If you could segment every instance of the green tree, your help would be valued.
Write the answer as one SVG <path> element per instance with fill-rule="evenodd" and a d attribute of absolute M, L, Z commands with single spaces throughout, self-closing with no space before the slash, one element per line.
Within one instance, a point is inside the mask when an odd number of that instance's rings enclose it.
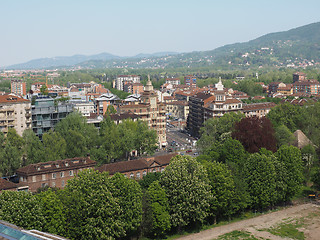
<path fill-rule="evenodd" d="M 169 206 L 168 199 L 165 190 L 163 189 L 158 181 L 154 181 L 149 187 L 147 191 L 148 201 L 150 211 L 149 213 L 151 216 L 152 222 L 151 220 L 151 225 L 150 229 L 147 229 L 147 234 L 152 236 L 153 237 L 163 237 L 168 230 L 170 230 L 171 225 L 170 223 Z"/>
<path fill-rule="evenodd" d="M 183 227 L 193 223 L 203 222 L 205 218 L 209 215 L 209 204 L 212 198 L 210 191 L 210 186 L 207 177 L 207 173 L 203 166 L 194 159 L 189 156 L 182 156 L 178 155 L 171 160 L 171 162 L 161 176 L 160 183 L 165 190 L 169 201 L 169 211 L 171 218 L 171 225 L 179 230 Z"/>
<path fill-rule="evenodd" d="M 44 95 L 48 95 L 49 91 L 48 93 L 48 89 L 46 85 L 44 84 L 43 84 L 40 89 L 41 94 Z"/>
<path fill-rule="evenodd" d="M 63 204 L 67 207 L 66 212 L 66 216 L 68 233 L 68 237 L 75 239 L 109 239 L 123 236 L 123 224 L 119 219 L 122 213 L 122 210 L 116 198 L 112 194 L 110 189 L 108 173 L 101 173 L 91 170 L 86 170 L 81 172 L 72 179 L 69 180 L 64 192 L 65 199 Z"/>
<path fill-rule="evenodd" d="M 257 209 L 263 209 L 272 205 L 273 205 L 275 199 L 275 195 L 274 197 L 276 187 L 275 180 L 276 174 L 274 165 L 272 160 L 270 156 L 264 155 L 265 154 L 254 153 L 249 156 L 246 161 L 244 165 L 244 175 L 246 176 L 245 181 L 248 186 L 248 191 L 250 195 L 250 200 L 252 208 Z"/>
<path fill-rule="evenodd" d="M 286 201 L 290 200 L 294 195 L 300 191 L 302 182 L 303 182 L 303 166 L 301 153 L 300 149 L 297 148 L 293 146 L 288 146 L 282 145 L 278 150 L 275 154 L 275 155 L 278 159 L 278 160 L 284 164 L 285 172 L 285 181 L 287 185 L 287 189 L 285 193 L 285 197 Z"/>
<path fill-rule="evenodd" d="M 313 145 L 309 144 L 307 145 L 301 149 L 301 153 L 303 162 L 304 169 L 304 173 L 306 181 L 309 181 L 311 176 L 312 169 L 316 166 L 318 165 L 318 159 L 315 148 Z"/>
<path fill-rule="evenodd" d="M 127 178 L 123 174 L 117 173 L 109 179 L 109 184 L 113 187 L 110 188 L 112 195 L 117 201 L 121 209 L 121 214 L 117 217 L 117 221 L 121 222 L 122 232 L 122 236 L 130 236 L 136 234 L 137 230 L 141 223 L 142 217 L 142 193 L 141 188 L 137 181 Z"/>
<path fill-rule="evenodd" d="M 151 173 L 146 174 L 148 175 L 143 176 L 142 180 L 139 181 L 139 183 L 143 190 L 144 189 L 148 189 L 151 184 L 155 181 L 159 181 L 161 176 L 161 172 L 153 172 Z"/>
<path fill-rule="evenodd" d="M 51 188 L 48 188 L 48 190 L 36 195 L 37 200 L 38 200 L 41 207 L 42 214 L 44 218 L 43 225 L 43 231 L 63 236 L 66 236 L 66 218 L 64 208 L 64 206 L 62 202 L 54 191 L 53 192 Z"/>
<path fill-rule="evenodd" d="M 50 131 L 46 133 L 44 133 L 42 138 L 43 142 L 44 150 L 46 154 L 46 158 L 45 161 L 52 161 L 64 159 L 66 155 L 67 145 L 65 140 L 58 132 L 54 132 Z"/>
<path fill-rule="evenodd" d="M 28 229 L 33 229 L 42 230 L 45 219 L 43 215 L 41 207 L 36 196 L 30 193 L 22 191 L 19 192 L 15 191 L 3 191 L 0 195 L 0 219 L 16 225 L 23 228 Z"/>
<path fill-rule="evenodd" d="M 216 162 L 205 162 L 204 165 L 208 174 L 208 178 L 211 186 L 211 190 L 213 198 L 210 203 L 211 214 L 214 218 L 215 223 L 217 218 L 225 216 L 230 216 L 235 213 L 239 209 L 239 205 L 237 205 L 238 200 L 235 191 L 235 186 L 233 178 L 231 172 L 225 164 Z"/>
<path fill-rule="evenodd" d="M 26 156 L 26 160 L 23 164 L 23 165 L 27 165 L 32 163 L 36 163 L 45 161 L 46 156 L 44 151 L 44 147 L 42 143 L 32 130 L 33 129 L 28 129 L 23 132 L 24 146 L 24 152 Z"/>
<path fill-rule="evenodd" d="M 12 143 L 8 142 L 7 142 L 4 147 L 0 152 L 0 171 L 3 177 L 4 176 L 9 176 L 15 173 L 16 170 L 20 167 L 21 167 L 21 162 L 22 152 L 16 147 L 10 144 Z"/>
<path fill-rule="evenodd" d="M 293 143 L 295 138 L 291 131 L 289 130 L 287 126 L 283 125 L 281 125 L 275 128 L 275 135 L 277 142 L 277 144 L 278 148 L 283 145 L 288 145 Z"/>

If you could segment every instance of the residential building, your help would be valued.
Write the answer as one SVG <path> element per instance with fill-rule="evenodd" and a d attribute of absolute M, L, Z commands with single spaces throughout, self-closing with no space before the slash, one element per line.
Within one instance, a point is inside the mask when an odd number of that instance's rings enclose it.
<path fill-rule="evenodd" d="M 179 85 L 180 85 L 180 79 L 178 78 L 167 78 L 166 80 L 166 84 Z"/>
<path fill-rule="evenodd" d="M 26 94 L 26 82 L 23 80 L 11 80 L 11 93 L 15 94 L 19 96 L 25 96 Z"/>
<path fill-rule="evenodd" d="M 116 79 L 113 84 L 113 88 L 115 88 L 122 91 L 124 90 L 124 86 L 125 84 L 130 82 L 135 83 L 140 83 L 140 76 L 134 75 L 118 75 Z"/>
<path fill-rule="evenodd" d="M 293 83 L 293 93 L 296 94 L 316 95 L 319 94 L 320 85 L 318 81 L 316 80 L 307 80 L 303 81 L 297 81 Z"/>
<path fill-rule="evenodd" d="M 185 83 L 187 85 L 191 87 L 196 87 L 197 80 L 195 76 L 191 75 L 188 75 L 184 77 Z"/>
<path fill-rule="evenodd" d="M 86 117 L 90 116 L 91 113 L 95 113 L 95 106 L 94 102 L 90 101 L 72 101 L 73 105 L 75 111 L 77 111 L 82 114 L 82 116 Z"/>
<path fill-rule="evenodd" d="M 186 120 L 189 114 L 189 105 L 187 101 L 172 101 L 166 103 L 166 107 L 167 115 L 172 117 L 175 118 L 182 119 Z"/>
<path fill-rule="evenodd" d="M 242 111 L 245 115 L 247 117 L 251 117 L 255 116 L 261 118 L 261 117 L 265 117 L 269 112 L 271 109 L 272 108 L 276 106 L 276 104 L 272 102 L 262 102 L 262 103 L 244 104 L 243 107 L 243 111 Z"/>
<path fill-rule="evenodd" d="M 139 115 L 129 112 L 124 112 L 126 113 L 122 113 L 110 114 L 109 116 L 112 121 L 116 124 L 117 124 L 117 125 L 121 123 L 125 120 L 130 119 L 133 121 L 138 121 L 136 120 L 140 119 Z"/>
<path fill-rule="evenodd" d="M 199 133 L 200 129 L 203 125 L 204 121 L 204 108 L 206 104 L 214 100 L 215 96 L 211 94 L 201 92 L 189 98 L 189 114 L 187 122 L 187 127 L 189 130 L 192 136 L 197 137 L 199 137 Z"/>
<path fill-rule="evenodd" d="M 36 192 L 38 188 L 41 188 L 46 186 L 59 188 L 63 189 L 67 185 L 67 181 L 77 175 L 81 171 L 85 169 L 93 169 L 97 163 L 89 158 L 91 157 L 79 157 L 77 158 L 72 158 L 68 159 L 31 164 L 24 167 L 18 169 L 16 172 L 19 177 L 19 183 L 25 185 L 29 187 L 29 191 Z"/>
<path fill-rule="evenodd" d="M 60 120 L 65 118 L 69 113 L 73 112 L 73 106 L 71 103 L 63 102 L 55 103 L 54 99 L 46 96 L 38 96 L 36 100 L 34 105 L 32 105 L 32 128 L 36 135 L 42 139 L 42 135 L 47 132 L 51 129 L 54 129 L 54 127 Z"/>
<path fill-rule="evenodd" d="M 124 88 L 123 91 L 134 94 L 141 94 L 143 92 L 144 88 L 144 87 L 142 83 L 138 83 L 128 82 L 124 84 Z"/>
<path fill-rule="evenodd" d="M 16 96 L 12 94 L 7 94 L 5 95 L 0 95 L 0 130 L 5 134 L 7 133 L 9 128 L 14 128 L 21 137 L 25 129 L 31 128 L 31 102 L 20 97 Z"/>
<path fill-rule="evenodd" d="M 165 104 L 159 101 L 157 93 L 153 89 L 152 83 L 149 78 L 146 86 L 144 91 L 141 95 L 141 98 L 139 102 L 133 102 L 130 104 L 119 106 L 119 113 L 131 112 L 139 116 L 141 120 L 146 121 L 150 129 L 154 129 L 157 133 L 158 137 L 158 143 L 161 148 L 167 145 L 166 138 L 166 108 Z"/>
<path fill-rule="evenodd" d="M 110 176 L 111 176 L 118 172 L 129 178 L 140 180 L 149 173 L 158 172 L 163 172 L 164 170 L 169 164 L 172 158 L 177 155 L 177 153 L 173 153 L 169 154 L 152 157 L 148 157 L 142 158 L 135 160 L 124 161 L 106 164 L 105 164 L 97 169 L 101 172 L 108 172 Z"/>
<path fill-rule="evenodd" d="M 275 93 L 280 93 L 287 96 L 288 95 L 292 95 L 293 93 L 293 85 L 291 84 L 286 84 L 282 82 L 273 82 L 268 85 L 268 92 L 269 96 L 270 96 Z"/>
<path fill-rule="evenodd" d="M 301 81 L 306 81 L 307 79 L 306 74 L 301 72 L 297 72 L 293 74 L 293 83 Z"/>
<path fill-rule="evenodd" d="M 108 106 L 110 105 L 114 105 L 120 101 L 120 98 L 114 94 L 110 93 L 106 93 L 104 94 L 103 94 L 98 98 L 95 99 L 95 112 L 99 115 L 104 115 L 107 110 Z"/>

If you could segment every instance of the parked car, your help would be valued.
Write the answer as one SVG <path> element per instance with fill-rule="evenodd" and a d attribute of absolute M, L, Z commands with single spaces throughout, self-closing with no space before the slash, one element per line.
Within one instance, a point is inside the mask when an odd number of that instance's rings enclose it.
<path fill-rule="evenodd" d="M 185 153 L 189 153 L 193 151 L 190 149 L 185 151 L 187 152 Z"/>

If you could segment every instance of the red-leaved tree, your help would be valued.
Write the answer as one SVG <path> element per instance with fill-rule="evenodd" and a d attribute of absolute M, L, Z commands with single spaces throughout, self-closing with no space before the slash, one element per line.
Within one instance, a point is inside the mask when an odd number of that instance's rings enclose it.
<path fill-rule="evenodd" d="M 251 153 L 259 152 L 260 148 L 265 148 L 274 152 L 276 151 L 276 144 L 275 133 L 271 122 L 268 118 L 264 117 L 260 118 L 256 117 L 249 117 L 241 119 L 241 121 L 235 124 L 235 129 L 232 134 L 232 138 L 239 140 L 243 145 L 246 150 Z"/>

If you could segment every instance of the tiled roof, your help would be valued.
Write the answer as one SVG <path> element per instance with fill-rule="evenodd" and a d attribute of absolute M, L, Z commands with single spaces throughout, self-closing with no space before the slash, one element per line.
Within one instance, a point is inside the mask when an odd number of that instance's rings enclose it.
<path fill-rule="evenodd" d="M 156 162 L 160 165 L 168 165 L 170 162 L 171 158 L 177 155 L 177 153 L 174 153 L 170 154 L 162 155 L 158 156 L 149 158 L 142 158 L 135 160 L 125 161 L 106 164 L 102 165 L 97 169 L 101 172 L 105 171 L 109 172 L 110 176 L 118 172 L 122 173 L 139 170 L 148 169 L 152 163 Z"/>
<path fill-rule="evenodd" d="M 174 105 L 187 106 L 188 104 L 188 102 L 186 101 L 174 101 L 165 103 L 167 105 Z"/>
<path fill-rule="evenodd" d="M 239 103 L 243 103 L 239 100 L 234 98 L 230 99 L 226 99 L 225 104 Z"/>
<path fill-rule="evenodd" d="M 4 179 L 0 178 L 0 191 L 3 190 L 13 189 L 17 188 L 17 184 L 14 183 Z"/>
<path fill-rule="evenodd" d="M 111 114 L 109 115 L 112 121 L 122 120 L 127 119 L 136 119 L 140 118 L 139 116 L 133 113 L 127 112 L 119 114 L 118 113 L 114 114 Z"/>
<path fill-rule="evenodd" d="M 44 162 L 33 164 L 28 165 L 24 167 L 20 168 L 16 171 L 18 175 L 22 175 L 24 176 L 41 174 L 49 172 L 53 172 L 69 170 L 76 169 L 84 167 L 92 167 L 96 165 L 96 162 L 92 160 L 88 157 L 80 157 L 76 158 L 73 158 L 61 160 L 54 161 Z"/>
<path fill-rule="evenodd" d="M 272 102 L 267 102 L 263 103 L 255 103 L 251 104 L 243 105 L 243 111 L 245 112 L 255 110 L 269 109 L 275 106 L 276 106 L 276 104 Z"/>
<path fill-rule="evenodd" d="M 30 102 L 30 101 L 14 95 L 8 94 L 4 95 L 0 95 L 0 103 L 23 103 Z"/>

